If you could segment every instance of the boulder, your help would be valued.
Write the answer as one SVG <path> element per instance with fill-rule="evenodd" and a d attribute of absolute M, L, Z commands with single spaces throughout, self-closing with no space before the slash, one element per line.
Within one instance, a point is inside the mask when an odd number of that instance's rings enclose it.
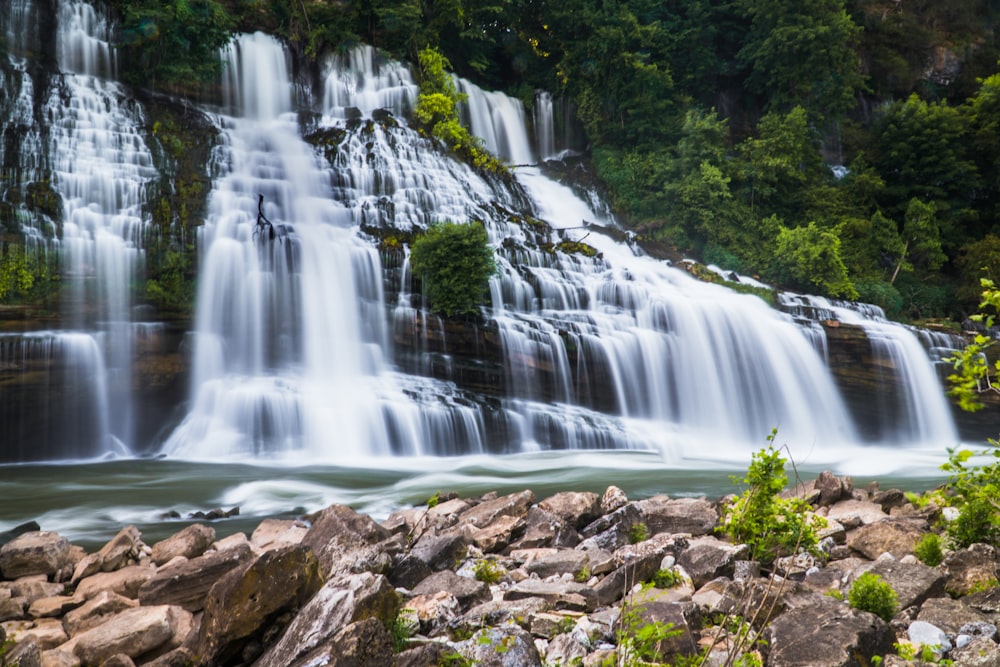
<path fill-rule="evenodd" d="M 464 559 L 469 545 L 468 539 L 462 533 L 451 533 L 446 535 L 440 535 L 426 534 L 418 539 L 411 549 L 410 555 L 422 561 L 435 571 L 453 568 Z"/>
<path fill-rule="evenodd" d="M 581 664 L 589 652 L 588 648 L 578 640 L 573 633 L 565 633 L 556 636 L 550 640 L 545 656 L 545 665 L 568 665 Z"/>
<path fill-rule="evenodd" d="M 609 514 L 623 507 L 629 502 L 627 496 L 623 490 L 616 486 L 608 486 L 601 498 L 600 505 L 601 514 Z"/>
<path fill-rule="evenodd" d="M 481 527 L 470 524 L 464 524 L 460 527 L 470 541 L 485 553 L 493 553 L 501 550 L 524 533 L 527 525 L 525 517 L 521 516 L 502 515 L 496 517 L 489 523 Z"/>
<path fill-rule="evenodd" d="M 506 626 L 498 628 L 485 628 L 476 632 L 471 638 L 456 645 L 460 653 L 478 667 L 541 667 L 541 660 L 531 635 L 520 627 L 514 626 Z"/>
<path fill-rule="evenodd" d="M 69 638 L 61 622 L 57 619 L 46 618 L 38 620 L 32 623 L 28 623 L 10 633 L 10 639 L 17 643 L 28 641 L 35 643 L 42 652 L 64 644 Z"/>
<path fill-rule="evenodd" d="M 374 618 L 387 628 L 391 624 L 400 606 L 399 596 L 385 576 L 366 573 L 345 575 L 330 580 L 303 606 L 277 642 L 267 649 L 256 663 L 254 667 L 285 667 L 299 662 L 304 656 L 310 656 L 350 624 Z"/>
<path fill-rule="evenodd" d="M 924 621 L 917 620 L 909 624 L 907 631 L 907 639 L 911 644 L 919 649 L 924 646 L 934 648 L 939 656 L 944 653 L 950 651 L 953 647 L 945 632 L 935 625 Z"/>
<path fill-rule="evenodd" d="M 483 582 L 467 577 L 460 576 L 449 570 L 445 570 L 433 574 L 419 583 L 411 592 L 416 595 L 426 595 L 444 591 L 450 593 L 456 598 L 464 610 L 472 606 L 489 600 L 491 596 L 489 587 Z"/>
<path fill-rule="evenodd" d="M 996 548 L 990 545 L 982 544 L 973 544 L 967 548 L 955 551 L 947 555 L 943 564 L 947 578 L 945 586 L 949 593 L 956 595 L 965 595 L 974 590 L 980 590 L 983 586 L 994 585 L 1000 577 L 1000 559 Z"/>
<path fill-rule="evenodd" d="M 698 651 L 698 632 L 702 624 L 701 612 L 694 602 L 668 602 L 636 598 L 630 595 L 623 604 L 623 608 L 627 606 L 630 613 L 625 615 L 623 631 L 627 634 L 635 633 L 639 628 L 656 623 L 669 624 L 676 633 L 657 641 L 654 646 L 650 647 L 652 654 L 659 656 L 658 661 L 671 665 L 678 657 L 695 655 Z"/>
<path fill-rule="evenodd" d="M 331 505 L 312 517 L 312 524 L 300 543 L 309 548 L 318 558 L 321 570 L 327 577 L 333 574 L 366 570 L 365 564 L 373 559 L 376 545 L 390 538 L 392 534 L 368 516 L 359 514 L 349 507 L 342 505 Z"/>
<path fill-rule="evenodd" d="M 376 618 L 368 618 L 347 625 L 328 641 L 307 655 L 293 662 L 284 663 L 289 667 L 311 667 L 322 664 L 326 667 L 361 667 L 381 665 L 389 666 L 393 665 L 394 657 L 392 638 L 384 624 Z"/>
<path fill-rule="evenodd" d="M 310 528 L 300 521 L 269 518 L 263 520 L 252 533 L 250 541 L 253 546 L 260 550 L 272 549 L 278 546 L 301 543 Z"/>
<path fill-rule="evenodd" d="M 81 663 L 78 657 L 71 652 L 67 651 L 63 648 L 59 648 L 41 652 L 41 667 L 81 667 Z"/>
<path fill-rule="evenodd" d="M 592 588 L 598 605 L 603 606 L 609 605 L 620 599 L 630 591 L 632 587 L 650 579 L 660 566 L 662 558 L 655 553 L 650 553 L 621 566 L 606 576 Z"/>
<path fill-rule="evenodd" d="M 718 577 L 733 575 L 734 563 L 738 560 L 745 557 L 747 550 L 746 545 L 736 545 L 708 536 L 703 536 L 691 541 L 686 549 L 681 552 L 677 559 L 678 564 L 690 575 L 695 587 L 699 588 L 708 582 Z"/>
<path fill-rule="evenodd" d="M 868 664 L 873 655 L 882 656 L 892 651 L 893 633 L 883 620 L 870 613 L 856 610 L 843 603 L 816 595 L 811 604 L 799 606 L 775 617 L 763 632 L 770 649 L 768 667 L 797 667 L 807 665 L 814 667 L 855 667 L 860 664 Z"/>
<path fill-rule="evenodd" d="M 395 656 L 395 660 L 394 667 L 426 667 L 429 665 L 445 665 L 446 656 L 454 652 L 454 650 L 444 644 L 436 642 L 430 642 L 403 651 Z"/>
<path fill-rule="evenodd" d="M 388 575 L 394 586 L 411 589 L 424 579 L 429 576 L 434 572 L 427 563 L 413 555 L 406 555 L 398 562 Z"/>
<path fill-rule="evenodd" d="M 560 492 L 541 501 L 537 506 L 541 509 L 555 515 L 577 530 L 590 523 L 601 515 L 601 505 L 600 498 L 596 493 L 588 492 Z"/>
<path fill-rule="evenodd" d="M 965 667 L 997 667 L 1000 663 L 1000 645 L 993 641 L 983 638 L 973 638 L 971 642 L 963 647 L 952 650 L 949 656 L 956 666 Z"/>
<path fill-rule="evenodd" d="M 532 507 L 528 511 L 525 521 L 524 535 L 511 547 L 518 549 L 548 547 L 575 547 L 582 538 L 572 525 L 560 516 L 540 507 Z"/>
<path fill-rule="evenodd" d="M 462 614 L 461 605 L 455 595 L 447 591 L 438 591 L 436 592 L 417 595 L 408 601 L 404 608 L 415 617 L 421 633 L 434 637 Z"/>
<path fill-rule="evenodd" d="M 19 535 L 0 547 L 0 575 L 5 579 L 11 580 L 26 576 L 43 575 L 52 579 L 63 580 L 63 573 L 71 564 L 71 546 L 67 539 L 56 533 L 45 531 L 33 531 Z"/>
<path fill-rule="evenodd" d="M 525 629 L 529 629 L 531 616 L 546 611 L 550 611 L 553 607 L 551 602 L 536 597 L 523 597 L 515 600 L 493 600 L 475 606 L 449 625 L 449 630 L 468 636 L 477 630 L 487 626 L 497 626 L 511 624 L 519 625 Z"/>
<path fill-rule="evenodd" d="M 33 618 L 54 617 L 61 617 L 68 612 L 81 606 L 86 601 L 84 597 L 78 594 L 71 596 L 56 595 L 56 596 L 39 598 L 31 602 L 30 606 L 28 610 L 28 615 Z"/>
<path fill-rule="evenodd" d="M 563 549 L 533 557 L 524 563 L 523 569 L 530 574 L 534 574 L 543 579 L 554 575 L 569 574 L 575 576 L 585 568 L 590 571 L 590 559 L 587 552 L 570 549 Z"/>
<path fill-rule="evenodd" d="M 69 635 L 73 637 L 99 625 L 121 612 L 138 606 L 138 602 L 134 600 L 110 591 L 102 591 L 92 597 L 79 607 L 66 613 L 63 619 L 63 624 Z"/>
<path fill-rule="evenodd" d="M 0 598 L 0 622 L 4 622 L 23 619 L 27 617 L 27 609 L 28 605 L 26 599 L 19 597 L 12 597 L 9 596 Z"/>
<path fill-rule="evenodd" d="M 42 649 L 34 641 L 28 640 L 20 642 L 16 645 L 3 657 L 5 664 L 20 667 L 42 667 Z M 2 633 L 0 633 L 0 643 L 2 643 Z"/>
<path fill-rule="evenodd" d="M 128 565 L 137 563 L 145 546 L 141 540 L 141 535 L 137 527 L 133 525 L 128 525 L 120 530 L 116 536 L 99 550 L 97 554 L 100 571 L 109 572 L 116 570 Z"/>
<path fill-rule="evenodd" d="M 888 519 L 876 522 L 864 524 L 848 532 L 847 537 L 847 546 L 871 560 L 875 560 L 883 553 L 889 552 L 897 559 L 913 553 L 916 542 L 926 533 L 927 525 L 925 521 L 918 519 Z"/>
<path fill-rule="evenodd" d="M 986 623 L 990 620 L 988 616 L 959 600 L 952 599 L 948 597 L 928 599 L 923 603 L 917 616 L 917 620 L 932 624 L 947 633 L 953 635 L 959 634 L 962 627 L 972 623 Z"/>
<path fill-rule="evenodd" d="M 636 502 L 644 523 L 652 535 L 663 533 L 685 533 L 694 536 L 706 535 L 713 532 L 719 520 L 719 515 L 712 503 L 704 498 L 688 498 L 670 499 L 665 496 L 660 495 Z"/>
<path fill-rule="evenodd" d="M 898 595 L 900 609 L 921 604 L 929 598 L 945 596 L 944 586 L 945 578 L 940 571 L 919 563 L 904 563 L 887 559 L 876 562 L 869 570 L 882 577 Z"/>
<path fill-rule="evenodd" d="M 534 579 L 528 579 L 512 586 L 504 592 L 504 601 L 516 601 L 528 598 L 538 598 L 555 609 L 560 610 L 583 611 L 592 611 L 598 604 L 598 596 L 595 590 L 585 585 L 572 582 L 545 582 Z"/>
<path fill-rule="evenodd" d="M 212 544 L 216 538 L 216 532 L 211 526 L 196 523 L 189 526 L 169 537 L 154 544 L 152 548 L 151 560 L 158 565 L 162 565 L 179 556 L 189 559 L 200 557 Z"/>
<path fill-rule="evenodd" d="M 1000 615 L 1000 584 L 984 590 L 964 596 L 963 601 L 978 610 L 989 614 Z"/>
<path fill-rule="evenodd" d="M 115 654 L 122 653 L 134 659 L 158 651 L 164 652 L 177 647 L 185 640 L 193 625 L 192 614 L 178 607 L 165 605 L 127 609 L 104 623 L 85 632 L 74 638 L 74 652 L 85 665 L 98 665 Z"/>
<path fill-rule="evenodd" d="M 66 589 L 63 584 L 48 582 L 42 574 L 36 576 L 23 578 L 5 585 L 10 591 L 12 597 L 23 599 L 27 605 L 31 605 L 37 600 L 44 598 L 60 595 Z"/>
<path fill-rule="evenodd" d="M 136 667 L 135 663 L 132 658 L 125 654 L 120 653 L 112 656 L 106 659 L 102 662 L 100 667 Z"/>
<path fill-rule="evenodd" d="M 831 505 L 825 515 L 836 521 L 849 530 L 858 526 L 888 519 L 889 517 L 878 504 L 867 501 L 852 500 L 842 500 Z"/>
<path fill-rule="evenodd" d="M 135 599 L 142 584 L 154 576 L 156 572 L 155 568 L 149 565 L 133 565 L 111 572 L 102 572 L 82 579 L 77 586 L 76 593 L 88 599 L 103 591 L 112 591 L 120 595 Z"/>
<path fill-rule="evenodd" d="M 229 571 L 211 588 L 205 601 L 203 618 L 200 628 L 195 651 L 204 664 L 223 663 L 239 652 L 248 639 L 260 630 L 272 616 L 283 610 L 300 607 L 320 588 L 321 581 L 317 559 L 309 548 L 303 545 L 290 545 L 266 552 L 248 564 Z"/>
<path fill-rule="evenodd" d="M 211 551 L 203 555 L 189 560 L 182 557 L 178 557 L 161 568 L 140 586 L 137 597 L 142 605 L 156 605 L 171 604 L 180 606 L 191 612 L 197 612 L 203 608 L 205 599 L 213 585 L 226 573 L 249 562 L 254 556 L 248 544 L 242 544 L 237 547 L 223 551 Z"/>
<path fill-rule="evenodd" d="M 612 512 L 601 517 L 585 527 L 581 531 L 581 535 L 585 538 L 577 548 L 586 549 L 597 548 L 612 551 L 630 542 L 630 532 L 635 525 L 643 522 L 641 513 L 635 504 L 629 503 Z"/>

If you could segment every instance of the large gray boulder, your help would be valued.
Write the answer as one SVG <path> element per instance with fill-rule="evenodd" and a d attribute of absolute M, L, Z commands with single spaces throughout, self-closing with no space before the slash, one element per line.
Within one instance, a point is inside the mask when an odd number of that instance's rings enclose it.
<path fill-rule="evenodd" d="M 541 501 L 537 506 L 541 509 L 554 514 L 573 527 L 579 529 L 593 521 L 601 515 L 601 507 L 600 498 L 596 493 L 588 492 L 560 492 Z"/>
<path fill-rule="evenodd" d="M 336 635 L 305 656 L 282 664 L 288 667 L 313 667 L 320 665 L 327 667 L 346 667 L 389 666 L 393 665 L 394 655 L 391 635 L 382 622 L 375 618 L 368 618 L 350 624 L 338 631 Z"/>
<path fill-rule="evenodd" d="M 490 599 L 490 588 L 484 583 L 472 578 L 460 576 L 449 570 L 445 570 L 433 574 L 419 583 L 411 592 L 415 595 L 429 595 L 443 591 L 454 595 L 463 610 Z"/>
<path fill-rule="evenodd" d="M 954 635 L 958 634 L 962 627 L 972 623 L 986 623 L 991 620 L 989 616 L 971 607 L 961 600 L 956 600 L 949 597 L 928 599 L 923 603 L 917 616 L 917 620 L 933 624 L 949 634 Z"/>
<path fill-rule="evenodd" d="M 234 655 L 279 612 L 300 607 L 319 590 L 321 583 L 317 559 L 309 548 L 301 545 L 292 545 L 266 552 L 248 564 L 229 571 L 211 588 L 205 602 L 204 613 L 194 653 L 204 665 L 225 663 Z"/>
<path fill-rule="evenodd" d="M 192 612 L 200 611 L 204 606 L 205 599 L 213 585 L 224 575 L 234 569 L 249 562 L 255 556 L 247 544 L 242 544 L 236 547 L 219 552 L 213 551 L 189 560 L 179 557 L 157 570 L 155 574 L 141 585 L 138 591 L 138 599 L 142 605 L 174 604 Z"/>
<path fill-rule="evenodd" d="M 531 635 L 520 627 L 514 626 L 506 626 L 498 628 L 485 628 L 477 632 L 469 639 L 456 645 L 459 652 L 478 667 L 541 667 L 541 660 Z"/>
<path fill-rule="evenodd" d="M 204 554 L 216 539 L 216 530 L 210 526 L 196 523 L 189 526 L 169 537 L 156 543 L 152 547 L 151 560 L 158 565 L 162 565 L 179 556 L 189 559 L 196 558 Z"/>
<path fill-rule="evenodd" d="M 99 665 L 115 654 L 124 654 L 134 659 L 156 651 L 165 652 L 177 647 L 185 640 L 193 625 L 192 614 L 176 606 L 160 605 L 127 609 L 104 623 L 74 638 L 74 652 L 85 665 Z"/>
<path fill-rule="evenodd" d="M 387 553 L 388 549 L 380 549 L 376 546 L 392 538 L 392 533 L 369 517 L 359 514 L 349 507 L 342 505 L 332 505 L 312 516 L 312 524 L 300 543 L 309 548 L 317 556 L 322 572 L 327 576 L 351 572 L 370 571 L 385 573 L 391 568 L 391 557 L 386 563 L 384 557 L 393 555 Z"/>
<path fill-rule="evenodd" d="M 111 591 L 102 591 L 91 598 L 81 606 L 66 613 L 63 619 L 63 625 L 71 638 L 103 623 L 124 611 L 138 606 L 138 601 Z"/>
<path fill-rule="evenodd" d="M 944 589 L 945 577 L 941 572 L 920 563 L 907 563 L 887 559 L 876 562 L 869 570 L 882 577 L 891 587 L 897 593 L 900 609 L 922 604 L 927 598 L 942 597 L 946 594 Z"/>
<path fill-rule="evenodd" d="M 22 534 L 0 547 L 0 575 L 5 579 L 16 579 L 22 577 L 36 575 L 45 575 L 51 579 L 64 580 L 63 576 L 72 564 L 72 548 L 68 540 L 57 533 L 46 531 L 33 531 Z"/>
<path fill-rule="evenodd" d="M 847 533 L 847 546 L 871 560 L 875 560 L 884 553 L 890 553 L 896 560 L 914 552 L 915 544 L 927 531 L 927 522 L 921 519 L 886 519 L 886 520 L 865 524 Z"/>
<path fill-rule="evenodd" d="M 400 605 L 400 598 L 386 577 L 365 572 L 331 579 L 305 604 L 277 642 L 266 651 L 255 664 L 255 667 L 284 667 L 295 664 L 306 656 L 310 656 L 349 624 L 368 619 L 376 619 L 386 627 L 390 625 Z"/>
<path fill-rule="evenodd" d="M 892 651 L 893 634 L 888 624 L 873 614 L 856 610 L 841 602 L 815 594 L 810 603 L 798 605 L 773 619 L 763 633 L 770 649 L 767 661 L 768 667 L 857 667 L 868 664 L 872 656 L 882 656 Z"/>
<path fill-rule="evenodd" d="M 947 555 L 943 563 L 947 576 L 947 580 L 945 586 L 949 593 L 956 595 L 965 595 L 975 590 L 980 590 L 985 586 L 993 585 L 1000 577 L 1000 555 L 994 546 L 983 544 L 973 544 L 967 548 L 955 551 Z"/>
<path fill-rule="evenodd" d="M 650 533 L 654 535 L 660 533 L 685 533 L 694 536 L 706 535 L 713 532 L 720 518 L 713 504 L 704 498 L 688 498 L 670 499 L 665 496 L 655 496 L 648 499 L 638 501 L 636 504 Z"/>

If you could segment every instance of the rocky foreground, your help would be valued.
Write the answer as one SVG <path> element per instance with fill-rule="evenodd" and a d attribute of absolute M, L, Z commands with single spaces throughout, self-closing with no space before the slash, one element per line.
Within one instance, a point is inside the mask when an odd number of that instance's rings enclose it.
<path fill-rule="evenodd" d="M 615 486 L 603 494 L 565 492 L 537 502 L 532 492 L 467 499 L 443 497 L 436 505 L 398 511 L 380 523 L 337 504 L 300 520 L 264 520 L 249 538 L 242 533 L 217 541 L 212 525 L 196 523 L 149 547 L 134 526 L 128 526 L 98 552 L 88 554 L 56 533 L 30 530 L 0 546 L 1 664 L 21 667 L 243 665 L 265 667 L 369 665 L 373 667 L 599 665 L 679 664 L 688 656 L 707 656 L 684 664 L 746 664 L 830 666 L 871 665 L 924 664 L 895 654 L 918 655 L 959 665 L 1000 665 L 997 625 L 1000 620 L 1000 563 L 996 549 L 982 544 L 951 553 L 934 569 L 918 562 L 912 551 L 938 510 L 911 506 L 901 491 L 855 490 L 850 481 L 825 473 L 797 489 L 827 521 L 821 545 L 826 559 L 802 555 L 779 560 L 770 573 L 746 559 L 746 548 L 715 537 L 720 505 L 707 499 L 655 497 L 632 502 Z M 880 574 L 898 594 L 900 612 L 888 623 L 843 601 L 854 580 L 867 570 Z"/>

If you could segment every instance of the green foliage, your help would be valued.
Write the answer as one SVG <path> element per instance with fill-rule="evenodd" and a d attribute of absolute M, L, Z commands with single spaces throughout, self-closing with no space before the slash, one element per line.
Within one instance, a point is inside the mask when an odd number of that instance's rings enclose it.
<path fill-rule="evenodd" d="M 970 463 L 977 454 L 967 449 L 948 449 L 949 461 L 940 467 L 951 474 L 946 487 L 959 511 L 959 517 L 945 527 L 949 538 L 955 548 L 964 548 L 975 543 L 1000 544 L 1000 474 L 1000 445 L 994 440 L 989 440 L 990 448 L 978 453 L 978 457 L 988 459 L 989 463 Z"/>
<path fill-rule="evenodd" d="M 473 661 L 457 652 L 453 651 L 443 655 L 439 661 L 437 667 L 474 667 Z"/>
<path fill-rule="evenodd" d="M 750 20 L 750 31 L 737 57 L 750 69 L 747 85 L 751 91 L 765 94 L 774 108 L 787 109 L 800 104 L 818 118 L 836 119 L 854 106 L 856 91 L 863 86 L 858 55 L 854 47 L 862 31 L 848 16 L 842 0 L 810 0 L 803 2 L 789 3 L 778 0 L 738 0 L 737 5 Z"/>
<path fill-rule="evenodd" d="M 621 615 L 616 634 L 617 644 L 617 656 L 616 667 L 640 667 L 649 663 L 658 663 L 663 660 L 658 647 L 664 640 L 680 635 L 682 631 L 675 628 L 672 623 L 656 622 L 648 622 L 642 618 L 641 607 L 624 604 L 621 611 Z"/>
<path fill-rule="evenodd" d="M 458 105 L 466 97 L 458 92 L 453 80 L 445 70 L 451 65 L 440 52 L 431 47 L 420 50 L 419 58 L 421 76 L 420 92 L 414 114 L 421 128 L 426 132 L 442 141 L 446 146 L 475 167 L 495 173 L 506 173 L 506 167 L 483 147 L 481 140 L 474 136 L 459 122 Z"/>
<path fill-rule="evenodd" d="M 995 341 L 983 333 L 979 333 L 958 353 L 944 360 L 952 364 L 956 372 L 948 377 L 950 388 L 948 393 L 957 399 L 960 407 L 965 411 L 974 412 L 985 407 L 979 396 L 985 392 L 1000 392 L 1000 382 L 993 378 L 992 373 L 1000 374 L 1000 359 L 992 367 L 986 356 L 986 352 L 995 345 Z M 983 289 L 980 312 L 970 318 L 980 322 L 988 329 L 994 325 L 996 312 L 1000 312 L 1000 291 L 991 279 L 983 278 L 980 283 Z M 966 472 L 961 468 L 962 461 L 950 461 L 948 465 L 954 467 L 954 471 L 959 473 Z"/>
<path fill-rule="evenodd" d="M 813 289 L 830 296 L 839 296 L 851 299 L 857 298 L 858 293 L 848 276 L 846 267 L 840 255 L 840 240 L 836 232 L 820 228 L 813 221 L 808 226 L 789 229 L 782 226 L 779 230 L 772 267 L 774 271 L 785 283 L 805 289 Z"/>
<path fill-rule="evenodd" d="M 921 562 L 930 567 L 935 567 L 943 561 L 944 557 L 940 536 L 935 533 L 927 533 L 921 537 L 916 544 L 914 550 L 914 554 Z"/>
<path fill-rule="evenodd" d="M 136 85 L 197 90 L 198 85 L 211 81 L 220 73 L 222 65 L 217 51 L 231 39 L 235 26 L 234 18 L 216 0 L 112 0 L 112 4 L 121 14 L 121 42 L 117 47 L 124 52 L 125 78 Z"/>
<path fill-rule="evenodd" d="M 655 588 L 662 589 L 672 588 L 683 581 L 683 577 L 676 569 L 671 568 L 667 569 L 660 569 L 655 572 L 650 581 Z"/>
<path fill-rule="evenodd" d="M 489 559 L 478 559 L 473 567 L 474 578 L 482 582 L 488 584 L 495 584 L 499 582 L 505 573 L 504 569 L 494 561 Z"/>
<path fill-rule="evenodd" d="M 870 612 L 888 622 L 898 610 L 898 596 L 891 586 L 878 575 L 871 572 L 865 572 L 855 580 L 848 593 L 848 602 L 851 607 Z"/>
<path fill-rule="evenodd" d="M 432 225 L 426 232 L 415 239 L 411 249 L 411 265 L 415 274 L 420 278 L 424 292 L 429 298 L 432 310 L 450 316 L 476 313 L 482 301 L 491 277 L 496 271 L 493 251 L 488 242 L 486 231 L 481 223 L 459 224 L 447 222 Z"/>
<path fill-rule="evenodd" d="M 440 502 L 441 498 L 440 497 L 440 492 L 436 492 L 431 496 L 430 496 L 426 502 L 428 509 L 436 507 Z"/>
<path fill-rule="evenodd" d="M 395 616 L 390 625 L 389 630 L 392 641 L 393 650 L 396 654 L 403 651 L 409 646 L 409 639 L 415 635 L 418 629 L 418 622 L 400 611 Z"/>
<path fill-rule="evenodd" d="M 630 544 L 636 544 L 649 539 L 650 535 L 649 530 L 646 524 L 642 522 L 636 522 L 631 525 L 628 530 L 628 539 Z"/>
<path fill-rule="evenodd" d="M 48 254 L 44 247 L 38 246 L 33 247 L 18 243 L 0 244 L 0 303 L 20 303 L 47 299 L 57 289 L 60 278 L 57 267 L 57 257 Z"/>
<path fill-rule="evenodd" d="M 164 258 L 157 265 L 154 272 L 146 281 L 146 298 L 165 310 L 186 313 L 192 311 L 195 298 L 194 270 L 190 263 L 192 254 L 175 247 L 167 248 Z"/>
<path fill-rule="evenodd" d="M 778 495 L 787 483 L 788 479 L 784 471 L 785 459 L 771 445 L 754 454 L 746 476 L 741 482 L 747 486 L 740 496 L 724 509 L 720 529 L 734 542 L 748 544 L 753 559 L 768 563 L 781 556 L 801 551 L 814 551 L 818 543 L 816 529 L 820 527 L 820 519 L 808 514 L 809 506 L 800 498 L 782 499 Z M 776 436 L 776 430 L 767 438 L 771 444 Z"/>
<path fill-rule="evenodd" d="M 577 583 L 585 583 L 590 580 L 591 576 L 591 572 L 588 566 L 584 565 L 584 566 L 574 574 L 574 581 Z"/>

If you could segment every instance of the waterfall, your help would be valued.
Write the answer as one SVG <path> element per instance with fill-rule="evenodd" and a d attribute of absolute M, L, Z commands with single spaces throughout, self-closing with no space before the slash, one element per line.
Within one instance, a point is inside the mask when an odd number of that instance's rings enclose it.
<path fill-rule="evenodd" d="M 628 243 L 601 198 L 553 181 L 540 163 L 568 147 L 560 102 L 539 91 L 528 114 L 522 101 L 455 79 L 467 100 L 459 111 L 473 133 L 512 167 L 512 178 L 482 174 L 450 156 L 440 143 L 409 128 L 406 120 L 419 92 L 410 68 L 363 45 L 322 62 L 315 91 L 296 77 L 288 49 L 273 37 L 258 33 L 237 36 L 218 56 L 225 62 L 214 101 L 192 103 L 219 131 L 207 169 L 212 181 L 204 222 L 197 231 L 198 274 L 194 324 L 186 362 L 192 368 L 184 415 L 165 429 L 161 452 L 177 458 L 338 462 L 361 458 L 597 449 L 643 449 L 661 453 L 666 461 L 741 459 L 777 426 L 784 441 L 810 448 L 818 459 L 862 445 L 925 446 L 940 450 L 958 440 L 933 364 L 953 342 L 890 323 L 875 309 L 789 294 L 780 310 L 756 298 L 703 282 Z M 38 441 L 41 458 L 93 457 L 126 452 L 133 443 L 132 374 L 145 347 L 167 337 L 156 323 L 136 323 L 133 285 L 143 274 L 149 186 L 159 177 L 146 142 L 143 110 L 114 79 L 116 64 L 104 15 L 82 0 L 54 0 L 56 82 L 41 81 L 25 63 L 43 41 L 25 28 L 41 10 L 29 0 L 12 0 L 1 17 L 10 53 L 0 72 L 4 126 L 19 157 L 1 156 L 16 185 L 48 179 L 62 209 L 49 216 L 17 212 L 23 233 L 61 258 L 64 293 L 61 323 L 26 333 L 0 335 L 0 377 L 20 376 L 25 389 L 0 407 L 0 437 L 20 444 L 13 458 L 33 457 L 21 443 Z M 410 271 L 407 245 L 432 223 L 482 221 L 498 262 L 481 319 L 449 320 L 428 312 Z M 827 361 L 835 353 L 830 321 L 864 332 L 885 392 L 878 428 L 866 430 Z"/>
<path fill-rule="evenodd" d="M 108 422 L 111 436 L 124 443 L 131 443 L 133 429 L 131 405 L 133 352 L 132 289 L 142 267 L 144 234 L 148 221 L 142 210 L 146 185 L 158 176 L 142 133 L 143 116 L 136 104 L 127 102 L 122 88 L 110 78 L 114 73 L 114 60 L 108 41 L 109 27 L 93 6 L 79 0 L 63 0 L 59 12 L 58 62 L 68 96 L 54 88 L 48 106 L 52 121 L 51 133 L 52 181 L 63 202 L 61 249 L 64 281 L 68 283 L 64 313 L 73 328 L 102 330 L 105 334 L 108 400 L 117 407 Z"/>

